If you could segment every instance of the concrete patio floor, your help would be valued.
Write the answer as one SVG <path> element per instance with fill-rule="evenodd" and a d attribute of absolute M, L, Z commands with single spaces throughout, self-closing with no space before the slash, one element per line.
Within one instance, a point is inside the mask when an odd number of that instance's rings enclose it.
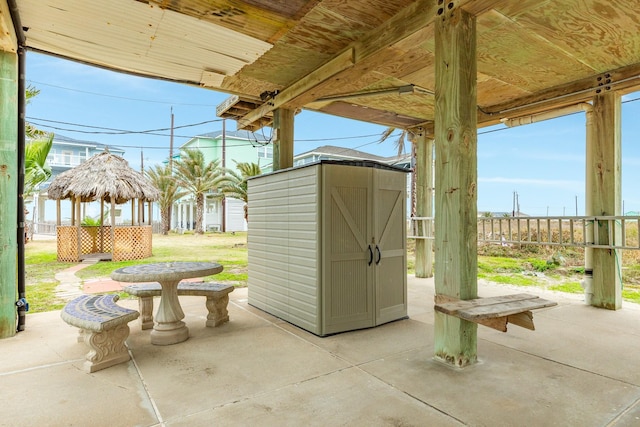
<path fill-rule="evenodd" d="M 181 297 L 191 339 L 173 346 L 150 345 L 150 330 L 142 331 L 137 321 L 132 322 L 128 344 L 133 360 L 89 375 L 81 370 L 87 346 L 76 342 L 77 330 L 61 320 L 59 311 L 27 315 L 27 330 L 0 342 L 0 426 L 457 426 L 640 426 L 640 306 L 625 303 L 621 311 L 607 311 L 586 306 L 580 297 L 531 289 L 525 290 L 558 302 L 558 306 L 534 312 L 535 332 L 510 325 L 507 334 L 480 326 L 478 330 L 479 363 L 461 370 L 433 361 L 433 280 L 409 277 L 409 318 L 378 327 L 319 338 L 248 305 L 246 288 L 233 291 L 229 305 L 230 322 L 218 328 L 205 328 L 206 310 L 203 297 Z M 522 292 L 521 288 L 480 284 L 481 297 Z M 136 300 L 125 300 L 122 305 L 137 309 Z"/>

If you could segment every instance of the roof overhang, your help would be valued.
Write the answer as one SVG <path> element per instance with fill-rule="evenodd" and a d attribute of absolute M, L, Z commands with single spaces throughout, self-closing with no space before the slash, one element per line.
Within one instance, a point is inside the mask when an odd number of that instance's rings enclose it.
<path fill-rule="evenodd" d="M 19 0 L 16 12 L 25 31 L 27 48 L 127 73 L 186 83 L 225 92 L 236 96 L 220 107 L 219 116 L 237 119 L 239 128 L 252 130 L 271 125 L 275 108 L 307 109 L 399 128 L 431 127 L 434 119 L 435 59 L 434 25 L 445 8 L 459 7 L 477 16 L 477 81 L 478 125 L 493 125 L 504 119 L 533 114 L 589 100 L 602 91 L 631 92 L 640 88 L 640 37 L 637 30 L 640 14 L 636 0 L 620 0 L 605 4 L 600 0 L 462 0 L 438 2 L 434 0 L 293 0 L 285 2 L 266 0 L 115 0 L 107 2 L 87 2 L 83 0 Z M 7 27 L 7 0 L 0 0 L 0 27 Z M 1 38 L 0 46 L 9 47 L 16 43 L 10 35 Z"/>

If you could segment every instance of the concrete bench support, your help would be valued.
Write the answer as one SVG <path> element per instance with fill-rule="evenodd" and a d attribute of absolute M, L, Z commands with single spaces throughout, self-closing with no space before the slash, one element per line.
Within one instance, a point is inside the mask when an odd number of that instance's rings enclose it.
<path fill-rule="evenodd" d="M 534 330 L 533 317 L 531 310 L 554 306 L 558 303 L 527 294 L 512 295 L 466 300 L 459 300 L 441 295 L 436 296 L 436 302 L 434 309 L 439 312 L 490 327 L 503 332 L 507 332 L 507 324 L 510 323 L 527 329 Z"/>
<path fill-rule="evenodd" d="M 208 313 L 206 324 L 207 327 L 216 327 L 226 323 L 229 319 L 227 307 L 229 299 L 228 294 L 234 290 L 233 285 L 228 285 L 213 283 L 202 283 L 180 282 L 177 289 L 178 295 L 202 296 L 206 296 L 206 306 Z M 137 284 L 125 286 L 124 291 L 139 298 L 139 309 L 141 314 L 140 319 L 142 329 L 149 329 L 153 328 L 153 297 L 161 295 L 161 289 L 160 285 L 156 283 L 150 284 Z"/>
<path fill-rule="evenodd" d="M 138 318 L 139 314 L 137 311 L 125 308 L 117 305 L 118 295 L 83 295 L 67 303 L 61 313 L 62 319 L 67 323 L 81 329 L 77 341 L 84 342 L 90 349 L 86 356 L 86 360 L 83 367 L 89 373 L 95 372 L 129 360 L 130 356 L 124 342 L 129 336 L 129 329 L 128 322 Z"/>

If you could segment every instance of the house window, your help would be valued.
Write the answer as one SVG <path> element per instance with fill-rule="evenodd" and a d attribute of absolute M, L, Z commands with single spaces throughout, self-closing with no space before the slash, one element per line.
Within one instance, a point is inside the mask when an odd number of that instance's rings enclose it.
<path fill-rule="evenodd" d="M 73 151 L 62 150 L 62 157 L 63 157 L 62 161 L 63 165 L 72 165 Z"/>
<path fill-rule="evenodd" d="M 273 158 L 273 149 L 272 145 L 266 145 L 257 148 L 258 156 L 258 158 L 271 159 Z"/>

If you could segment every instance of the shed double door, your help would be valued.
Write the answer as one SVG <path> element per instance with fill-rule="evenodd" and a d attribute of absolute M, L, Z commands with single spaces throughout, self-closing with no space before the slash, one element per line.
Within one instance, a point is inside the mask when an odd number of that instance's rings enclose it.
<path fill-rule="evenodd" d="M 322 309 L 323 333 L 327 334 L 374 326 L 407 316 L 406 261 L 406 175 L 402 172 L 366 167 L 326 165 L 323 175 L 323 264 Z"/>

